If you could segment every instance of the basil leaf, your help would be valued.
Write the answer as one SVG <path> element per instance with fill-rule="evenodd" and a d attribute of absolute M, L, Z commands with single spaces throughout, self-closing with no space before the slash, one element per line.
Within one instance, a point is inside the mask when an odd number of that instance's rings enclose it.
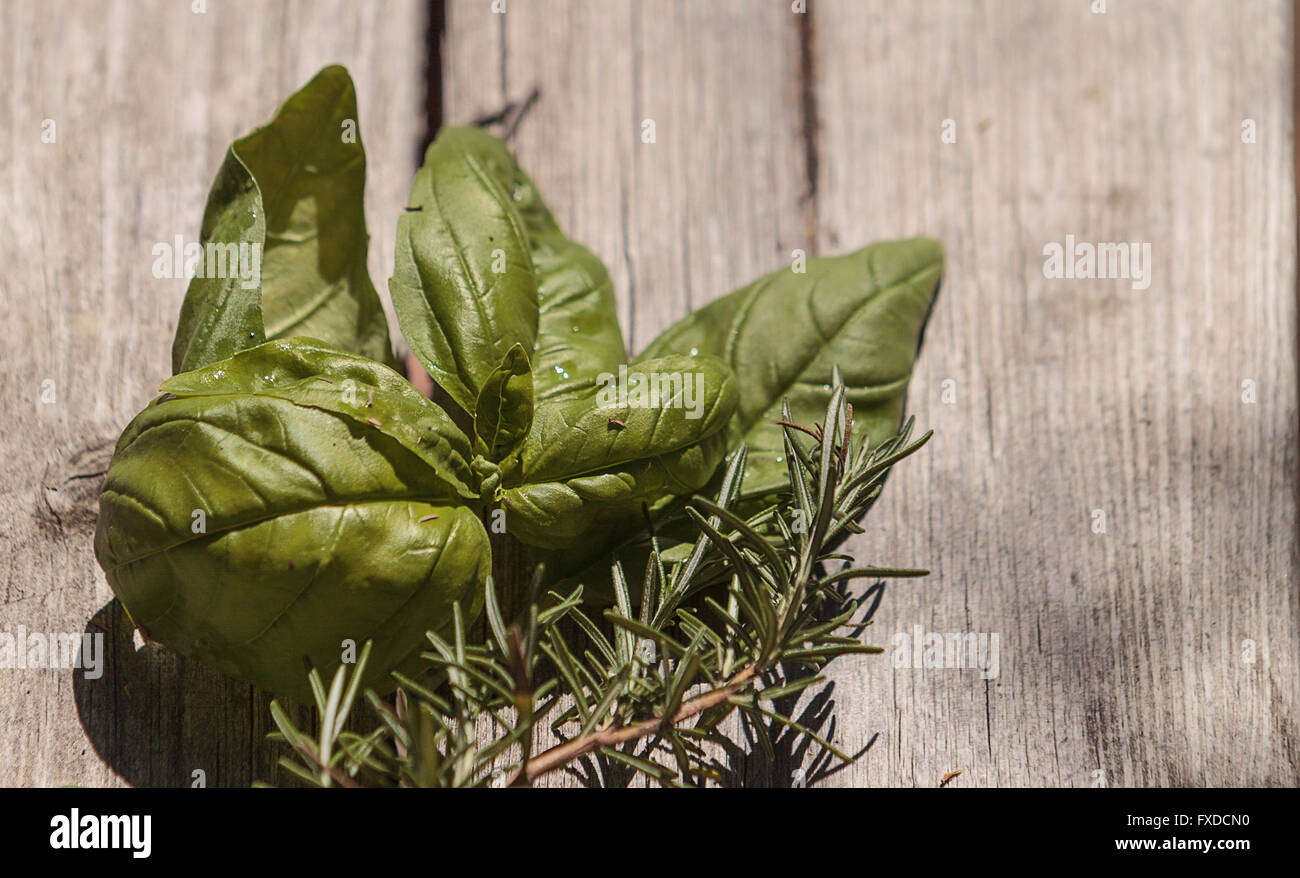
<path fill-rule="evenodd" d="M 683 494 L 689 494 L 705 486 L 726 453 L 726 435 L 720 430 L 678 450 L 621 464 L 608 470 L 517 487 L 506 491 L 507 527 L 512 534 L 529 545 L 547 549 L 569 549 L 602 545 L 644 528 L 643 506 L 653 513 Z M 600 536 L 591 534 L 599 526 Z"/>
<path fill-rule="evenodd" d="M 943 265 L 942 245 L 929 238 L 879 243 L 842 257 L 808 259 L 805 274 L 781 269 L 696 311 L 666 330 L 633 363 L 675 352 L 718 355 L 744 380 L 740 385 L 738 411 L 728 428 L 728 450 L 747 444 L 750 450 L 742 497 L 751 499 L 785 487 L 788 482 L 780 420 L 783 400 L 789 398 L 794 423 L 810 427 L 826 414 L 833 368 L 839 366 L 854 410 L 854 436 L 878 445 L 895 434 L 901 422 L 906 392 L 923 326 L 935 295 Z"/>
<path fill-rule="evenodd" d="M 673 495 L 691 492 L 706 484 L 726 450 L 725 428 L 735 409 L 738 396 L 735 377 L 717 358 L 672 356 L 596 376 L 581 393 L 538 405 L 532 428 L 519 453 L 517 464 L 503 468 L 510 531 L 527 543 L 552 549 L 571 545 L 598 521 L 611 533 L 629 525 L 640 527 L 642 503 L 653 507 Z"/>
<path fill-rule="evenodd" d="M 472 450 L 467 438 L 442 409 L 425 397 L 393 369 L 307 337 L 269 342 L 202 369 L 175 376 L 162 383 L 160 391 L 179 397 L 258 395 L 280 398 L 298 405 L 318 408 L 351 421 L 357 429 L 376 426 L 420 459 L 460 497 L 475 501 L 477 477 L 471 468 Z"/>
<path fill-rule="evenodd" d="M 539 289 L 540 305 L 537 337 L 532 359 L 536 400 L 555 399 L 581 391 L 595 374 L 614 371 L 629 360 L 618 319 L 612 282 L 603 263 L 589 249 L 566 238 L 529 177 L 515 164 L 507 181 L 527 231 Z"/>
<path fill-rule="evenodd" d="M 304 657 L 329 680 L 348 639 L 359 645 L 372 638 L 375 647 L 362 684 L 382 692 L 393 689 L 390 672 L 400 668 L 415 677 L 422 665 L 417 656 L 426 647 L 425 630 L 450 631 L 453 603 L 459 601 L 467 619 L 475 619 L 481 610 L 484 584 L 490 569 L 490 547 L 481 523 L 468 508 L 390 501 L 371 507 L 321 507 L 271 519 L 127 562 L 108 571 L 109 581 L 134 622 L 148 631 L 149 639 L 209 665 L 221 672 L 306 704 L 312 702 L 303 668 Z M 365 547 L 364 560 L 340 558 L 343 546 Z"/>
<path fill-rule="evenodd" d="M 232 261 L 252 269 L 254 248 L 262 248 L 266 238 L 265 217 L 261 196 L 252 175 L 239 159 L 232 145 L 226 156 L 209 193 L 201 227 L 200 242 L 205 253 L 213 253 L 213 268 L 207 268 L 205 255 L 202 270 L 191 279 L 181 310 L 172 349 L 172 370 L 177 373 L 223 359 L 242 349 L 262 343 L 266 339 L 261 309 L 261 283 L 228 268 Z M 218 257 L 226 262 L 222 270 Z"/>
<path fill-rule="evenodd" d="M 500 141 L 485 132 L 476 130 L 464 137 L 476 143 L 475 156 L 503 193 L 507 193 L 525 231 L 534 268 L 540 303 L 535 345 L 531 349 L 535 400 L 542 401 L 579 391 L 589 383 L 590 376 L 617 368 L 629 361 L 618 320 L 612 282 L 604 265 L 589 249 L 566 238 L 531 180 Z"/>
<path fill-rule="evenodd" d="M 505 458 L 525 439 L 527 426 L 532 423 L 533 388 L 527 355 L 521 345 L 516 344 L 485 382 L 475 408 L 474 424 L 481 453 L 490 460 L 495 461 Z"/>
<path fill-rule="evenodd" d="M 428 149 L 424 164 L 415 177 L 407 213 L 399 220 L 395 274 L 389 284 L 400 325 L 418 359 L 457 405 L 473 416 L 486 409 L 507 414 L 509 422 L 476 427 L 476 432 L 519 436 L 527 432 L 531 415 L 532 377 L 515 374 L 515 380 L 501 381 L 492 378 L 517 344 L 527 353 L 533 350 L 538 328 L 537 284 L 525 229 L 494 169 L 512 162 L 501 141 L 473 128 L 446 128 Z M 482 395 L 491 382 L 493 392 L 507 395 L 497 406 Z"/>
<path fill-rule="evenodd" d="M 491 563 L 487 538 L 473 510 L 463 505 L 464 486 L 437 470 L 408 440 L 388 433 L 404 404 L 376 390 L 374 407 L 394 420 L 377 428 L 309 386 L 294 386 L 295 364 L 253 393 L 240 390 L 256 383 L 247 368 L 264 350 L 173 386 L 193 396 L 162 396 L 133 420 L 120 439 L 104 483 L 94 549 L 112 587 L 132 617 L 156 641 L 279 694 L 307 698 L 302 656 L 325 668 L 337 665 L 344 640 L 375 639 L 378 660 L 366 679 L 373 685 L 422 649 L 422 631 L 447 625 L 453 600 L 473 611 Z M 224 394 L 215 371 L 241 372 Z M 468 440 L 447 435 L 445 448 L 463 447 Z"/>
<path fill-rule="evenodd" d="M 269 339 L 308 335 L 321 338 L 345 350 L 387 363 L 394 362 L 383 310 L 366 268 L 367 235 L 363 208 L 365 157 L 358 130 L 355 89 L 344 67 L 327 67 L 286 101 L 269 124 L 232 143 L 208 197 L 200 237 L 205 253 L 201 273 L 225 276 L 195 276 L 188 289 L 173 346 L 173 372 L 184 372 L 215 362 Z"/>
<path fill-rule="evenodd" d="M 538 406 L 533 426 L 519 454 L 520 480 L 531 483 L 604 470 L 610 467 L 681 449 L 725 428 L 738 402 L 737 380 L 724 363 L 715 357 L 674 355 L 623 367 L 619 372 L 596 375 L 579 394 Z"/>

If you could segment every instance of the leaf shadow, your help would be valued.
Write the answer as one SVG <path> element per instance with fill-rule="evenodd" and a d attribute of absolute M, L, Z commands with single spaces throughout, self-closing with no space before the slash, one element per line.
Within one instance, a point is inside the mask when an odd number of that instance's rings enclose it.
<path fill-rule="evenodd" d="M 152 643 L 136 650 L 131 621 L 115 598 L 90 617 L 83 632 L 102 638 L 100 675 L 92 678 L 84 669 L 71 669 L 74 699 L 80 723 L 98 755 L 128 784 L 143 787 L 247 787 L 255 780 L 278 780 L 284 773 L 275 765 L 283 747 L 266 739 L 272 727 L 269 695 Z M 311 721 L 308 710 L 292 706 L 289 713 L 305 725 Z"/>
<path fill-rule="evenodd" d="M 718 766 L 722 774 L 721 785 L 728 787 L 759 787 L 790 788 L 807 787 L 830 779 L 853 764 L 842 760 L 811 737 L 774 719 L 766 719 L 760 727 L 742 713 L 740 726 L 744 746 L 728 749 L 726 762 Z M 856 751 L 846 749 L 836 738 L 839 726 L 835 711 L 835 681 L 830 681 L 814 690 L 810 698 L 805 691 L 773 700 L 772 709 L 838 747 L 856 760 L 867 754 L 879 738 L 877 731 Z M 886 587 L 886 582 L 878 581 L 867 588 L 860 599 L 863 610 L 858 624 L 867 625 L 879 609 Z M 772 685 L 806 676 L 809 669 L 800 665 L 783 665 L 767 684 Z M 842 601 L 850 598 L 850 583 L 843 581 L 833 586 L 832 591 Z M 800 700 L 809 697 L 799 715 L 794 715 Z M 763 742 L 765 737 L 770 743 L 771 753 Z"/>

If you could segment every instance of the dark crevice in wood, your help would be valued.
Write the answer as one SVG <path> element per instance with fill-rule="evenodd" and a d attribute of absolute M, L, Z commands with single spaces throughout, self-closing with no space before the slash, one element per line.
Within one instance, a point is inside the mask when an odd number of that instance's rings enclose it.
<path fill-rule="evenodd" d="M 416 158 L 417 164 L 422 163 L 425 151 L 436 135 L 443 122 L 444 103 L 443 92 L 443 43 L 446 27 L 446 0 L 429 0 L 425 53 L 425 105 L 426 127 Z"/>
<path fill-rule="evenodd" d="M 810 247 L 817 247 L 819 151 L 819 119 L 815 80 L 816 35 L 812 7 L 810 3 L 805 11 L 794 16 L 797 31 L 799 58 L 799 106 L 800 125 L 804 156 L 805 189 L 803 203 L 806 236 Z"/>
<path fill-rule="evenodd" d="M 627 273 L 628 302 L 626 323 L 627 327 L 626 341 L 629 347 L 629 353 L 644 346 L 637 342 L 637 299 L 636 280 L 630 242 L 629 182 L 629 169 L 625 168 L 620 171 L 620 212 L 621 242 Z M 635 163 L 638 155 L 636 146 L 640 146 L 642 113 L 642 88 L 641 73 L 642 57 L 640 35 L 640 7 L 634 4 L 630 13 L 630 42 L 633 54 L 632 63 L 632 111 L 631 130 L 636 141 L 630 154 L 630 161 Z"/>

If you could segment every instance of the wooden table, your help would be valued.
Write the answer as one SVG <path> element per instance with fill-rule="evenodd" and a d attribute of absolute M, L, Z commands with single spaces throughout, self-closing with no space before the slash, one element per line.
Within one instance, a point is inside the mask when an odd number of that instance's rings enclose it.
<path fill-rule="evenodd" d="M 117 434 L 168 373 L 170 341 L 186 280 L 153 277 L 153 243 L 196 236 L 207 187 L 230 139 L 266 119 L 281 99 L 329 61 L 347 63 L 357 83 L 368 162 L 372 275 L 381 289 L 392 268 L 394 225 L 432 115 L 466 123 L 539 92 L 512 142 L 567 229 L 608 261 L 633 350 L 688 310 L 785 263 L 795 249 L 831 254 L 874 240 L 927 233 L 946 243 L 948 269 L 910 392 L 909 408 L 936 439 L 897 471 L 852 549 L 863 562 L 931 567 L 928 580 L 890 585 L 867 639 L 891 647 L 898 632 L 998 634 L 1000 672 L 895 667 L 890 655 L 845 661 L 834 670 L 835 741 L 865 756 L 825 784 L 930 787 L 955 768 L 954 786 L 1294 785 L 1299 781 L 1300 556 L 1297 552 L 1297 343 L 1292 81 L 1293 6 L 1283 0 L 1132 0 L 1092 13 L 1088 3 L 849 0 L 753 0 L 510 0 L 503 16 L 486 0 L 369 3 L 214 0 L 198 6 L 163 0 L 13 0 L 0 6 L 6 97 L 0 107 L 0 322 L 7 343 L 0 364 L 0 632 L 105 632 L 109 650 L 104 676 L 92 682 L 65 670 L 0 669 L 0 785 L 243 785 L 273 776 L 266 697 L 153 646 L 137 652 L 90 551 L 98 484 Z M 1073 241 L 1150 243 L 1149 281 L 1045 278 L 1043 247 Z M 802 784 L 810 752 L 743 766 L 747 784 Z"/>

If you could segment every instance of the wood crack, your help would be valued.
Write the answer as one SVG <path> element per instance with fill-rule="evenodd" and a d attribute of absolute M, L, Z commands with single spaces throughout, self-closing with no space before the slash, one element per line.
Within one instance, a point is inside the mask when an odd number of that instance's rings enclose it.
<path fill-rule="evenodd" d="M 799 105 L 800 127 L 804 159 L 805 191 L 802 200 L 806 235 L 809 245 L 815 248 L 817 244 L 818 226 L 818 185 L 820 158 L 819 153 L 819 115 L 816 88 L 816 34 L 811 5 L 803 12 L 795 15 L 799 60 Z"/>

